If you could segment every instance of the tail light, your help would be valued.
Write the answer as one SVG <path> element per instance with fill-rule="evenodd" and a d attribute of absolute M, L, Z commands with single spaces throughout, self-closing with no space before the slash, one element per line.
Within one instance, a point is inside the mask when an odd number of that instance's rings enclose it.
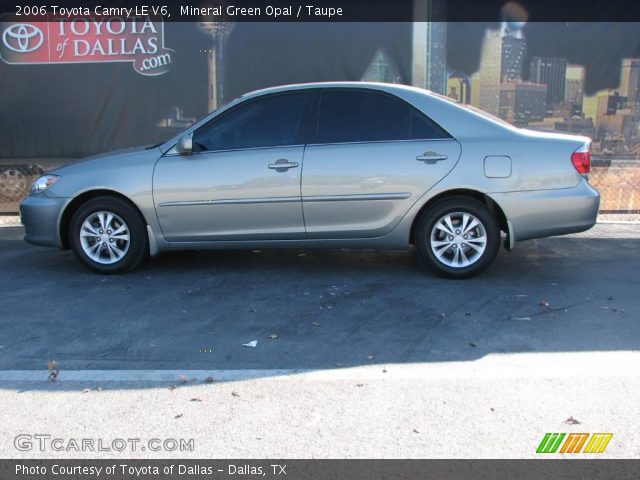
<path fill-rule="evenodd" d="M 580 174 L 585 175 L 589 174 L 591 167 L 591 157 L 588 144 L 586 144 L 580 148 L 572 153 L 571 160 L 574 167 Z"/>

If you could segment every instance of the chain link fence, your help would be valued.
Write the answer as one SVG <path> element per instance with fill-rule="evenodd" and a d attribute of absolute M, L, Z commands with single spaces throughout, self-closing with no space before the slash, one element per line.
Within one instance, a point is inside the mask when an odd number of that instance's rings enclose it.
<path fill-rule="evenodd" d="M 601 161 L 595 160 L 590 177 L 590 182 L 600 193 L 601 197 L 600 214 L 626 214 L 635 215 L 640 214 L 640 160 L 611 160 Z"/>
<path fill-rule="evenodd" d="M 14 164 L 0 165 L 0 214 L 14 214 L 18 212 L 20 202 L 28 193 L 32 181 L 40 176 L 44 173 L 44 168 L 38 165 Z"/>
<path fill-rule="evenodd" d="M 591 184 L 599 190 L 601 195 L 600 209 L 602 214 L 628 214 L 637 216 L 640 212 L 640 160 L 594 160 L 590 178 Z M 35 164 L 9 164 L 0 166 L 0 214 L 14 214 L 18 213 L 20 202 L 28 193 L 31 182 L 45 172 L 45 167 Z"/>

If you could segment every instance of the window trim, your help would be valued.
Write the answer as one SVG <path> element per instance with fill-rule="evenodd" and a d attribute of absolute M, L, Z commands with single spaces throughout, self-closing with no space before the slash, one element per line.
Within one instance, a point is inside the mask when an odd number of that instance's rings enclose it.
<path fill-rule="evenodd" d="M 230 114 L 253 103 L 271 99 L 276 97 L 292 95 L 302 95 L 306 97 L 301 119 L 296 134 L 296 139 L 294 144 L 286 144 L 262 146 L 253 146 L 233 148 L 223 148 L 210 150 L 194 151 L 190 155 L 196 155 L 223 152 L 227 152 L 279 148 L 300 147 L 306 145 L 312 125 L 314 106 L 314 92 L 310 89 L 301 89 L 299 90 L 294 90 L 271 93 L 250 98 L 237 104 L 215 116 L 207 122 L 192 131 L 191 135 L 195 136 L 198 131 L 206 128 L 213 123 L 223 121 Z"/>
<path fill-rule="evenodd" d="M 395 142 L 414 142 L 437 141 L 455 141 L 455 138 L 445 129 L 430 117 L 418 109 L 409 102 L 393 93 L 375 89 L 358 87 L 325 87 L 323 88 L 318 88 L 316 94 L 317 98 L 314 99 L 315 115 L 315 120 L 311 128 L 307 133 L 307 146 L 333 145 L 352 144 L 384 143 Z M 376 140 L 362 140 L 334 142 L 319 142 L 320 112 L 323 93 L 344 91 L 377 95 L 389 97 L 404 104 L 409 108 L 411 113 L 415 113 L 436 126 L 447 136 L 435 138 L 398 139 Z"/>

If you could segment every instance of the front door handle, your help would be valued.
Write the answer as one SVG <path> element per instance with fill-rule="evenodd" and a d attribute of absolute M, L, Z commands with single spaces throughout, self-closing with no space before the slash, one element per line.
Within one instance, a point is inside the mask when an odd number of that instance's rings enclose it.
<path fill-rule="evenodd" d="M 439 161 L 446 160 L 449 156 L 442 154 L 438 154 L 432 151 L 428 151 L 423 154 L 416 157 L 417 160 L 425 162 L 427 164 L 433 164 Z"/>
<path fill-rule="evenodd" d="M 295 162 L 290 162 L 286 159 L 280 159 L 273 163 L 268 165 L 269 170 L 270 169 L 274 169 L 281 172 L 287 170 L 291 168 L 296 168 L 300 165 L 299 164 Z"/>

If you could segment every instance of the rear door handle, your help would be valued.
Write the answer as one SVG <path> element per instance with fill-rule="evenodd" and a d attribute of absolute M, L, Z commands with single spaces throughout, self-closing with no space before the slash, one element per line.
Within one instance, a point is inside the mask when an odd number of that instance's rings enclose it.
<path fill-rule="evenodd" d="M 437 162 L 440 161 L 445 160 L 449 157 L 448 156 L 443 154 L 438 154 L 434 152 L 430 151 L 426 152 L 422 155 L 417 156 L 416 158 L 418 161 L 422 161 L 428 164 L 432 164 Z"/>
<path fill-rule="evenodd" d="M 269 170 L 270 169 L 274 169 L 278 171 L 285 171 L 291 168 L 295 168 L 299 167 L 299 164 L 295 162 L 290 162 L 286 159 L 280 159 L 273 163 L 268 165 Z"/>

